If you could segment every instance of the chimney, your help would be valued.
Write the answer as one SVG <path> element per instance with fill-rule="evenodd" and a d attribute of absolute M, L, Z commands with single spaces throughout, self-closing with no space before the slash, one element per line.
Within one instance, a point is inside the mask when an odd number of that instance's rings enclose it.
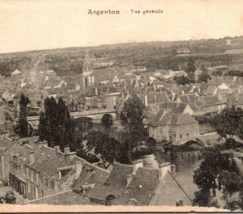
<path fill-rule="evenodd" d="M 64 152 L 65 154 L 69 154 L 70 153 L 70 149 L 71 148 L 68 147 L 64 148 Z"/>
<path fill-rule="evenodd" d="M 30 151 L 29 153 L 30 165 L 32 165 L 35 161 L 34 155 L 34 151 Z"/>
<path fill-rule="evenodd" d="M 147 95 L 146 93 L 145 95 L 145 106 L 147 107 L 148 106 Z"/>
<path fill-rule="evenodd" d="M 98 90 L 96 86 L 95 89 L 95 93 L 98 97 Z"/>
<path fill-rule="evenodd" d="M 168 171 L 171 171 L 171 166 L 170 162 L 166 162 L 166 163 L 159 164 L 159 180 L 162 180 L 164 178 Z"/>
<path fill-rule="evenodd" d="M 66 148 L 64 148 L 65 159 L 65 163 L 67 164 L 72 160 L 75 158 L 76 154 L 76 152 L 70 152 L 70 148 L 68 147 Z"/>
<path fill-rule="evenodd" d="M 133 161 L 133 170 L 132 174 L 135 175 L 137 171 L 139 168 L 139 167 L 143 167 L 143 160 L 140 159 L 140 160 Z"/>
<path fill-rule="evenodd" d="M 46 140 L 38 142 L 38 149 L 39 149 L 43 146 L 49 147 L 48 146 L 48 142 Z"/>
<path fill-rule="evenodd" d="M 184 95 L 184 90 L 182 90 L 182 95 Z"/>
<path fill-rule="evenodd" d="M 154 95 L 155 105 L 157 102 L 157 98 L 155 93 Z"/>
<path fill-rule="evenodd" d="M 77 161 L 75 165 L 75 180 L 78 179 L 79 176 L 82 171 L 82 162 L 81 161 Z"/>
<path fill-rule="evenodd" d="M 55 155 L 59 154 L 57 153 L 60 152 L 60 146 L 54 146 L 55 151 Z"/>
<path fill-rule="evenodd" d="M 131 182 L 133 178 L 133 174 L 129 174 L 128 176 L 127 174 L 127 186 L 125 187 L 128 187 Z"/>
<path fill-rule="evenodd" d="M 138 87 L 139 86 L 138 81 L 138 75 L 136 75 L 136 86 Z"/>

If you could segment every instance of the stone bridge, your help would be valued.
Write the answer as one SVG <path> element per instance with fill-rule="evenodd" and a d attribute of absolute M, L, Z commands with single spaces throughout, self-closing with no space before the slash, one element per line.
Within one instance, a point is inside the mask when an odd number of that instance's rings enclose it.
<path fill-rule="evenodd" d="M 101 120 L 103 116 L 107 114 L 111 116 L 112 116 L 113 122 L 116 118 L 116 112 L 115 110 L 111 110 L 105 109 L 99 110 L 95 109 L 95 110 L 84 111 L 80 112 L 70 112 L 70 116 L 74 118 L 75 120 L 79 118 L 90 118 L 95 123 L 100 123 Z M 28 122 L 31 127 L 36 130 L 38 129 L 39 123 L 39 116 L 29 116 L 31 117 L 27 117 Z"/>

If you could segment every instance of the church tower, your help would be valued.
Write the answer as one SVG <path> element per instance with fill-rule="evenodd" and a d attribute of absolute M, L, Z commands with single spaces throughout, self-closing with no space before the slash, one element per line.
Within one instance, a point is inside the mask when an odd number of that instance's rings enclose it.
<path fill-rule="evenodd" d="M 86 52 L 84 57 L 83 66 L 82 73 L 83 71 L 83 86 L 89 86 L 94 84 L 93 67 L 92 60 L 91 62 L 91 58 L 88 53 L 89 52 Z"/>

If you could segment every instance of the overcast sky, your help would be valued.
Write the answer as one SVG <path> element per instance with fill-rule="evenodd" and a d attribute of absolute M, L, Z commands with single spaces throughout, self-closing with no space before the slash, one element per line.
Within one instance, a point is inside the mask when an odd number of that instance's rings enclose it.
<path fill-rule="evenodd" d="M 140 0 L 47 0 L 0 0 L 0 53 L 66 47 L 89 46 L 104 44 L 123 43 L 128 42 L 185 40 L 206 38 L 222 38 L 226 36 L 238 36 L 243 35 L 243 0 Z M 120 15 L 88 15 L 89 9 L 94 10 L 120 10 Z M 141 10 L 163 10 L 163 14 L 132 14 L 130 9 Z"/>

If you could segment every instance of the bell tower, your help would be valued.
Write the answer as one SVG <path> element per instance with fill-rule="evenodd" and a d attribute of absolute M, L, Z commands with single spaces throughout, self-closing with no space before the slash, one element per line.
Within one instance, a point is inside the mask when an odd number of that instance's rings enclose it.
<path fill-rule="evenodd" d="M 84 56 L 83 66 L 82 73 L 83 71 L 82 77 L 83 75 L 83 86 L 89 86 L 94 84 L 93 67 L 92 61 L 91 60 L 91 56 L 90 58 L 89 54 L 87 50 Z"/>

